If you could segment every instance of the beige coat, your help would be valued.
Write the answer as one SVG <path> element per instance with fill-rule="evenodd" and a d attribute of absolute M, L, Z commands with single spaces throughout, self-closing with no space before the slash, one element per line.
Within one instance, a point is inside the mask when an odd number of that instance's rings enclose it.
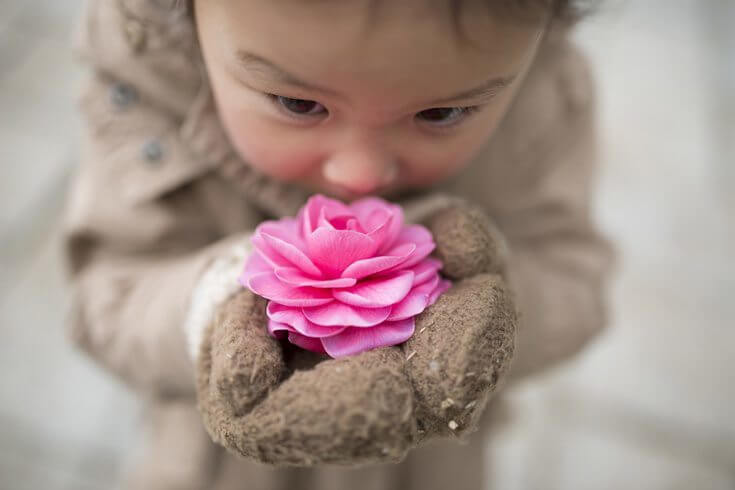
<path fill-rule="evenodd" d="M 178 488 L 257 489 L 480 488 L 483 464 L 481 434 L 464 447 L 453 443 L 420 449 L 399 465 L 357 469 L 271 470 L 224 454 L 207 439 L 195 408 L 193 367 L 186 350 L 183 329 L 190 294 L 204 268 L 245 231 L 252 230 L 262 219 L 293 214 L 308 196 L 294 185 L 279 183 L 255 172 L 234 153 L 222 130 L 213 107 L 191 21 L 186 15 L 174 15 L 159 0 L 91 0 L 81 30 L 79 49 L 93 70 L 80 105 L 87 124 L 84 156 L 70 193 L 64 228 L 65 245 L 75 296 L 71 327 L 73 340 L 103 365 L 152 401 L 150 456 L 134 478 L 133 488 Z M 562 35 L 547 38 L 507 117 L 484 150 L 462 174 L 432 190 L 457 194 L 483 206 L 505 234 L 511 254 L 509 275 L 522 315 L 512 379 L 543 369 L 576 353 L 605 325 L 604 288 L 611 261 L 611 251 L 594 227 L 589 214 L 595 163 L 594 98 L 586 62 Z"/>

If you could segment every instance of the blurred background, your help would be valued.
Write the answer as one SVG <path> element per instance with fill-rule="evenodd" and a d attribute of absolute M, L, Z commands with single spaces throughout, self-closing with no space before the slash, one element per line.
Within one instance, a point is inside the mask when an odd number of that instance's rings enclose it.
<path fill-rule="evenodd" d="M 648 0 L 644 2 L 606 0 L 601 10 L 578 29 L 577 39 L 592 58 L 599 85 L 604 166 L 600 175 L 597 212 L 600 225 L 618 244 L 621 262 L 611 294 L 612 327 L 578 358 L 507 393 L 512 421 L 487 441 L 493 469 L 487 487 L 505 490 L 568 489 L 734 489 L 735 485 L 735 253 L 735 1 L 728 0 Z M 81 0 L 0 0 L 0 489 L 105 489 L 126 466 L 140 438 L 141 406 L 131 393 L 69 345 L 62 327 L 68 304 L 56 228 L 67 180 L 78 157 L 79 123 L 74 101 L 85 73 L 71 54 L 70 39 L 82 7 Z"/>

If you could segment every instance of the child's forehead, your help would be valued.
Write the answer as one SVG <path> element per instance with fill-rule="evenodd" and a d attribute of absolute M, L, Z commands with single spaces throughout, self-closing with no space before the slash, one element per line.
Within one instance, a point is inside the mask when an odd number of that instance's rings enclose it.
<path fill-rule="evenodd" d="M 514 40 L 520 32 L 534 30 L 544 20 L 525 22 L 511 16 L 498 14 L 499 8 L 489 8 L 486 0 L 473 1 L 439 0 L 403 0 L 397 1 L 367 0 L 217 0 L 200 2 L 199 10 L 205 7 L 219 9 L 231 21 L 244 27 L 256 23 L 275 32 L 285 32 L 291 35 L 287 39 L 303 34 L 313 34 L 312 39 L 323 38 L 334 41 L 337 35 L 342 40 L 350 39 L 352 45 L 383 39 L 390 36 L 417 37 L 428 31 L 443 44 L 467 50 L 473 47 L 478 48 L 493 49 L 500 39 Z"/>
<path fill-rule="evenodd" d="M 309 81 L 328 86 L 362 86 L 394 93 L 416 92 L 420 95 L 440 97 L 471 88 L 493 78 L 513 77 L 518 74 L 537 41 L 541 30 L 537 25 L 512 21 L 507 18 L 494 16 L 486 9 L 477 9 L 469 2 L 454 19 L 446 1 L 407 0 L 382 2 L 364 0 L 320 1 L 298 0 L 220 0 L 216 2 L 204 2 L 200 13 L 217 17 L 217 35 L 224 59 L 235 64 L 239 52 L 253 53 Z"/>

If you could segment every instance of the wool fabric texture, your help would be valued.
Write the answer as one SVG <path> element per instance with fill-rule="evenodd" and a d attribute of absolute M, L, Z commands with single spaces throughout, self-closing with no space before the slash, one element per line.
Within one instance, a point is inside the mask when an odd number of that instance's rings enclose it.
<path fill-rule="evenodd" d="M 222 305 L 205 333 L 198 363 L 198 402 L 205 426 L 211 438 L 239 456 L 273 466 L 307 466 L 324 465 L 354 466 L 401 461 L 413 449 L 439 438 L 465 439 L 478 428 L 485 405 L 504 380 L 513 356 L 517 316 L 513 300 L 502 275 L 493 272 L 503 267 L 497 247 L 475 248 L 475 243 L 496 243 L 495 228 L 473 208 L 453 207 L 436 213 L 425 223 L 437 239 L 436 253 L 441 261 L 459 266 L 445 272 L 454 281 L 452 287 L 416 318 L 416 334 L 399 346 L 388 346 L 337 359 L 279 342 L 266 330 L 266 299 L 244 289 Z M 465 264 L 481 264 L 481 268 L 471 271 Z"/>

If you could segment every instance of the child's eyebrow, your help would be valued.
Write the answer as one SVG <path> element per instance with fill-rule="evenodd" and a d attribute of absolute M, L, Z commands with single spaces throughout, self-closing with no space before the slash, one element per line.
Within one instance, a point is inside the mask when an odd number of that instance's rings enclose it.
<path fill-rule="evenodd" d="M 258 55 L 242 50 L 238 50 L 235 55 L 239 65 L 246 69 L 265 72 L 279 82 L 301 88 L 308 91 L 325 94 L 342 99 L 342 95 L 330 89 L 304 81 L 280 67 L 271 61 Z M 434 101 L 426 105 L 440 106 L 464 100 L 491 98 L 515 81 L 517 75 L 510 75 L 491 78 L 478 86 L 451 96 Z"/>
<path fill-rule="evenodd" d="M 437 100 L 431 103 L 433 105 L 446 105 L 463 100 L 476 99 L 482 99 L 491 98 L 508 86 L 513 83 L 518 75 L 510 75 L 508 76 L 494 77 L 473 88 L 448 97 Z"/>
<path fill-rule="evenodd" d="M 270 61 L 258 55 L 246 51 L 238 50 L 236 53 L 236 58 L 240 66 L 248 70 L 259 70 L 267 73 L 273 78 L 279 82 L 301 88 L 309 91 L 321 93 L 337 97 L 342 97 L 337 92 L 302 80 Z"/>

